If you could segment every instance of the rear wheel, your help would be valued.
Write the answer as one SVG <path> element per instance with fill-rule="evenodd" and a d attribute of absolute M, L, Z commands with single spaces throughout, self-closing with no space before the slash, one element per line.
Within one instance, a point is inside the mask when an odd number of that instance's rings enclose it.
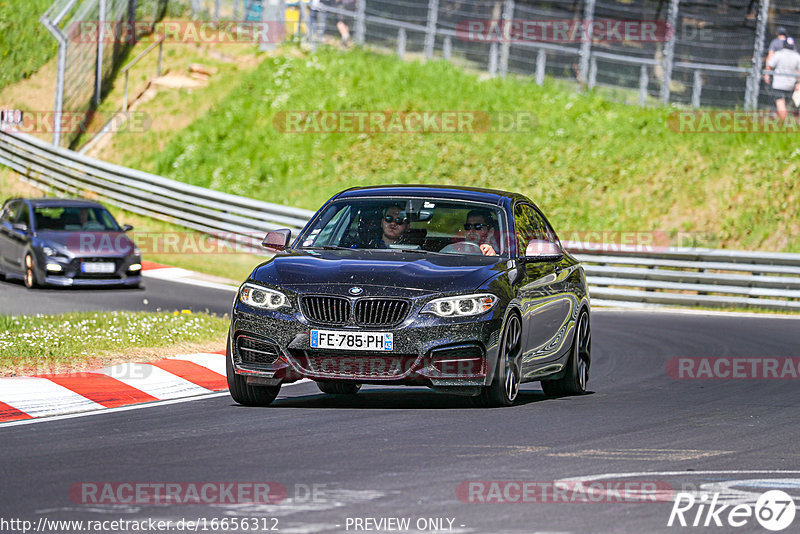
<path fill-rule="evenodd" d="M 236 374 L 233 366 L 230 342 L 228 340 L 226 359 L 226 368 L 227 380 L 230 394 L 234 401 L 245 406 L 267 406 L 271 404 L 277 396 L 280 390 L 280 385 L 276 386 L 258 386 L 248 385 L 245 376 Z"/>
<path fill-rule="evenodd" d="M 503 333 L 500 352 L 497 363 L 497 368 L 491 385 L 483 388 L 480 394 L 473 398 L 475 404 L 482 407 L 495 406 L 512 406 L 517 397 L 521 378 L 521 323 L 519 317 L 515 314 L 511 314 L 507 320 Z"/>
<path fill-rule="evenodd" d="M 551 396 L 578 395 L 585 393 L 589 377 L 589 369 L 591 357 L 591 333 L 588 313 L 584 310 L 580 314 L 572 346 L 564 375 L 560 379 L 540 382 L 545 395 Z"/>
<path fill-rule="evenodd" d="M 37 287 L 38 283 L 37 282 L 35 270 L 35 265 L 32 254 L 28 253 L 25 257 L 24 263 L 25 265 L 25 269 L 24 282 L 26 287 L 30 289 Z"/>
<path fill-rule="evenodd" d="M 352 395 L 357 394 L 361 387 L 361 384 L 356 383 L 338 382 L 332 382 L 318 381 L 317 384 L 318 388 L 324 393 L 328 394 L 345 395 Z"/>

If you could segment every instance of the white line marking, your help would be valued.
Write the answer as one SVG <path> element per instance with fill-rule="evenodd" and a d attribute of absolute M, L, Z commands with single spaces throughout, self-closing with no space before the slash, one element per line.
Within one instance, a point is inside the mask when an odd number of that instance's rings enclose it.
<path fill-rule="evenodd" d="M 687 309 L 667 308 L 639 308 L 635 309 L 623 308 L 592 308 L 591 313 L 628 313 L 659 314 L 699 315 L 744 318 L 780 319 L 800 320 L 800 314 L 794 315 L 771 313 L 738 312 L 726 311 L 719 311 Z"/>
<path fill-rule="evenodd" d="M 209 288 L 229 291 L 234 292 L 238 292 L 238 287 L 204 280 L 191 278 L 196 273 L 184 269 L 176 268 L 164 268 L 162 269 L 156 269 L 143 272 L 143 277 L 163 280 Z"/>
<path fill-rule="evenodd" d="M 26 377 L 13 377 L 0 380 L 0 401 L 5 403 L 33 417 L 47 416 L 70 411 L 101 410 L 103 406 L 64 387 L 44 378 Z M 31 399 L 31 392 L 35 392 L 35 397 Z"/>

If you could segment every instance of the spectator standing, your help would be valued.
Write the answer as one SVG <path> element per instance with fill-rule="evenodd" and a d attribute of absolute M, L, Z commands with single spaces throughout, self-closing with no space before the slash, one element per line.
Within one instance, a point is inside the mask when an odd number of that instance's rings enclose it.
<path fill-rule="evenodd" d="M 771 88 L 777 111 L 780 118 L 783 120 L 787 117 L 787 99 L 791 99 L 794 91 L 800 90 L 800 55 L 795 50 L 795 42 L 793 38 L 787 36 L 783 43 L 783 48 L 774 54 L 767 64 L 767 70 L 774 71 Z"/>

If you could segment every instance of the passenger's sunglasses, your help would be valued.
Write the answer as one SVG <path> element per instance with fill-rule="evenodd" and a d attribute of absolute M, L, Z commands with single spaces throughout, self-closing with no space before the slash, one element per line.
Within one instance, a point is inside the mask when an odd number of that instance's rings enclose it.
<path fill-rule="evenodd" d="M 390 223 L 394 222 L 398 225 L 402 225 L 407 223 L 409 218 L 405 217 L 393 217 L 388 215 L 383 217 L 383 219 L 386 223 Z"/>
<path fill-rule="evenodd" d="M 476 230 L 480 231 L 487 227 L 488 230 L 488 225 L 484 223 L 466 223 L 464 224 L 464 228 L 467 232 L 468 231 L 474 228 Z"/>

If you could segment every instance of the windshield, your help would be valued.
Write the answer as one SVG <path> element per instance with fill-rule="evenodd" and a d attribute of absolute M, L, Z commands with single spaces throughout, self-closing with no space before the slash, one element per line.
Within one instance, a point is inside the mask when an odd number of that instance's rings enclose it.
<path fill-rule="evenodd" d="M 494 205 L 473 202 L 414 198 L 380 199 L 349 199 L 331 203 L 309 228 L 299 238 L 299 248 L 316 248 L 379 249 L 428 252 L 432 253 L 507 256 L 509 250 L 507 224 L 504 213 Z"/>
<path fill-rule="evenodd" d="M 121 231 L 113 217 L 105 208 L 95 207 L 57 207 L 46 206 L 34 208 L 34 222 L 36 230 L 43 231 Z"/>

